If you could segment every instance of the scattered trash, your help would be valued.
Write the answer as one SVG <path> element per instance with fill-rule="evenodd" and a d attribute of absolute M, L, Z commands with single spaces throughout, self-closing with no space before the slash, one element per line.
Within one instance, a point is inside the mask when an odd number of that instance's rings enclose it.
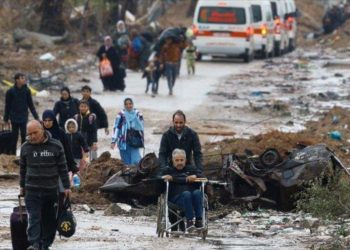
<path fill-rule="evenodd" d="M 41 60 L 44 61 L 52 61 L 56 60 L 56 57 L 54 56 L 50 53 L 46 53 L 42 55 L 38 58 Z"/>
<path fill-rule="evenodd" d="M 79 82 L 89 83 L 91 81 L 89 79 L 83 78 L 79 80 L 81 81 Z"/>
<path fill-rule="evenodd" d="M 344 77 L 344 75 L 340 73 L 335 73 L 334 76 L 337 77 Z"/>
<path fill-rule="evenodd" d="M 49 97 L 50 96 L 50 92 L 46 90 L 41 90 L 43 91 L 37 92 L 36 96 L 39 97 Z"/>
<path fill-rule="evenodd" d="M 331 139 L 340 141 L 342 140 L 342 136 L 341 132 L 337 131 L 331 131 L 329 134 L 329 135 Z"/>
<path fill-rule="evenodd" d="M 73 177 L 73 185 L 75 188 L 79 188 L 80 186 L 80 179 L 78 175 L 76 174 L 74 174 Z"/>
<path fill-rule="evenodd" d="M 85 204 L 81 207 L 85 208 L 83 209 L 90 213 L 94 213 L 95 212 L 95 208 L 94 210 L 91 206 L 90 208 L 87 204 Z"/>
<path fill-rule="evenodd" d="M 339 123 L 339 117 L 334 115 L 332 118 L 332 124 L 335 125 Z"/>

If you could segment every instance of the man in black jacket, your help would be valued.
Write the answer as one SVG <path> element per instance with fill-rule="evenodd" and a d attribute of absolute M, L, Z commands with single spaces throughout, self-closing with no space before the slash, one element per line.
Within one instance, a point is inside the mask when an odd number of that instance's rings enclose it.
<path fill-rule="evenodd" d="M 15 155 L 17 146 L 18 136 L 19 130 L 21 135 L 21 142 L 24 143 L 26 134 L 26 124 L 28 120 L 28 107 L 32 114 L 35 119 L 39 119 L 38 115 L 34 106 L 31 94 L 29 89 L 26 84 L 26 78 L 24 74 L 18 73 L 14 76 L 15 85 L 9 89 L 6 93 L 5 102 L 5 107 L 4 122 L 7 123 L 11 120 L 12 132 L 12 141 L 10 153 Z"/>
<path fill-rule="evenodd" d="M 83 98 L 81 99 L 87 101 L 89 105 L 90 112 L 95 114 L 96 116 L 97 129 L 104 128 L 107 136 L 109 134 L 108 123 L 108 118 L 105 111 L 97 100 L 93 99 L 91 96 L 92 89 L 88 86 L 86 85 L 82 87 L 81 92 Z"/>
<path fill-rule="evenodd" d="M 31 244 L 30 250 L 42 249 L 47 250 L 53 242 L 55 237 L 56 227 L 56 210 L 54 205 L 57 201 L 58 180 L 59 176 L 64 187 L 65 196 L 69 198 L 70 186 L 65 155 L 62 145 L 59 141 L 52 138 L 49 133 L 45 131 L 41 124 L 37 121 L 30 121 L 27 126 L 27 130 L 28 140 L 22 146 L 20 156 L 20 191 L 21 195 L 25 195 L 26 208 L 29 215 L 28 227 L 27 231 L 28 235 L 28 240 Z"/>
<path fill-rule="evenodd" d="M 184 150 L 180 149 L 174 149 L 172 155 L 173 167 L 167 167 L 163 172 L 164 176 L 161 178 L 172 183 L 169 186 L 169 194 L 168 192 L 169 201 L 183 208 L 184 208 L 187 221 L 186 229 L 190 230 L 193 226 L 194 214 L 196 219 L 195 224 L 195 228 L 202 228 L 203 226 L 202 218 L 203 210 L 203 195 L 199 187 L 199 183 L 195 183 L 196 178 L 201 176 L 200 171 L 196 168 L 190 165 L 186 165 L 186 154 Z"/>
<path fill-rule="evenodd" d="M 163 169 L 167 166 L 172 166 L 172 153 L 175 148 L 183 149 L 186 153 L 186 165 L 193 165 L 192 160 L 192 156 L 193 154 L 194 164 L 201 172 L 203 170 L 202 163 L 202 155 L 200 142 L 198 136 L 196 132 L 185 125 L 186 121 L 185 115 L 180 109 L 173 114 L 173 127 L 171 127 L 162 135 L 160 147 L 159 152 L 159 158 L 161 166 Z"/>

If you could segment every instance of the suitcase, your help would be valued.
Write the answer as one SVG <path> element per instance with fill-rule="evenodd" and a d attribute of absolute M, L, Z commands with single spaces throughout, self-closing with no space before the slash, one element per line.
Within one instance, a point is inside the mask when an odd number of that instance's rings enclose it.
<path fill-rule="evenodd" d="M 21 201 L 22 196 L 18 195 L 19 206 L 14 208 L 10 218 L 11 237 L 13 250 L 26 250 L 29 246 L 30 245 L 28 241 L 27 236 L 28 217 L 27 213 L 26 208 L 25 206 L 22 206 Z"/>
<path fill-rule="evenodd" d="M 0 129 L 0 154 L 9 154 L 11 153 L 12 141 L 12 132 L 10 126 L 9 128 L 5 128 L 5 127 L 3 124 Z"/>

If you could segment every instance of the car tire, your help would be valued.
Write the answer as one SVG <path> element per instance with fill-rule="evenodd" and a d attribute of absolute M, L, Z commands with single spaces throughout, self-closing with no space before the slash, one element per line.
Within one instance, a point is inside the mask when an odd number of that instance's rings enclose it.
<path fill-rule="evenodd" d="M 251 52 L 250 54 L 249 51 L 244 54 L 244 58 L 243 58 L 245 63 L 248 63 L 252 61 L 254 56 Z"/>
<path fill-rule="evenodd" d="M 260 49 L 260 53 L 261 59 L 267 59 L 268 57 L 268 53 L 265 45 L 263 45 L 261 51 Z"/>

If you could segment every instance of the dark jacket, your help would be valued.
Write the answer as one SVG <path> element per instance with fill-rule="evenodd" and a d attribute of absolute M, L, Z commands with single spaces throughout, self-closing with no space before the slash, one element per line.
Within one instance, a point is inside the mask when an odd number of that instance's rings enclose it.
<path fill-rule="evenodd" d="M 83 158 L 82 149 L 85 153 L 89 152 L 89 149 L 87 144 L 84 138 L 80 132 L 78 132 L 78 125 L 76 120 L 74 119 L 68 119 L 65 124 L 65 129 L 71 149 L 73 156 L 76 159 L 81 159 Z M 68 129 L 68 125 L 70 122 L 74 123 L 76 129 L 72 134 Z"/>
<path fill-rule="evenodd" d="M 89 105 L 90 112 L 95 114 L 96 115 L 96 119 L 97 129 L 104 128 L 108 128 L 108 119 L 104 109 L 102 107 L 99 102 L 94 99 L 90 97 L 87 101 L 88 101 Z"/>
<path fill-rule="evenodd" d="M 74 117 L 78 124 L 78 131 L 81 133 L 85 140 L 88 146 L 90 147 L 94 144 L 92 143 L 97 143 L 97 132 L 96 115 L 93 113 L 89 113 L 85 115 L 79 114 L 78 114 Z"/>
<path fill-rule="evenodd" d="M 74 158 L 77 159 L 81 159 L 83 158 L 82 149 L 85 153 L 89 152 L 89 149 L 87 143 L 84 138 L 80 132 L 75 132 L 77 133 L 73 133 L 67 134 L 70 146 L 71 146 L 72 153 Z"/>
<path fill-rule="evenodd" d="M 79 100 L 75 98 L 70 97 L 68 100 L 63 100 L 62 98 L 58 101 L 56 102 L 53 110 L 55 114 L 55 116 L 59 115 L 59 126 L 62 128 L 64 128 L 65 123 L 67 119 L 73 118 L 75 114 L 79 113 Z"/>
<path fill-rule="evenodd" d="M 16 85 L 9 89 L 6 93 L 5 102 L 5 108 L 4 121 L 6 122 L 10 119 L 14 123 L 26 123 L 28 120 L 28 107 L 32 114 L 35 119 L 39 119 L 38 115 L 34 106 L 31 94 L 29 88 L 25 85 L 19 89 Z"/>
<path fill-rule="evenodd" d="M 42 144 L 32 144 L 28 141 L 23 144 L 21 148 L 20 159 L 20 187 L 25 188 L 26 195 L 30 194 L 51 195 L 57 194 L 58 186 L 58 177 L 60 177 L 65 189 L 69 189 L 70 185 L 69 180 L 66 161 L 64 151 L 61 143 L 57 140 L 53 139 L 49 133 L 45 131 L 47 139 Z"/>
<path fill-rule="evenodd" d="M 178 195 L 186 191 L 190 191 L 191 192 L 197 189 L 199 189 L 200 185 L 199 183 L 190 183 L 186 182 L 186 177 L 190 176 L 191 175 L 195 175 L 198 177 L 202 177 L 201 173 L 200 172 L 196 167 L 190 165 L 186 165 L 182 170 L 178 170 L 174 167 L 168 167 L 163 171 L 163 175 L 171 175 L 173 179 L 170 183 L 169 188 L 169 199 L 171 199 L 177 195 Z"/>
<path fill-rule="evenodd" d="M 74 173 L 78 172 L 79 170 L 76 165 L 76 163 L 74 160 L 68 138 L 65 132 L 62 128 L 59 127 L 56 117 L 54 115 L 53 111 L 49 110 L 45 110 L 43 114 L 43 120 L 47 118 L 49 118 L 53 120 L 53 126 L 49 129 L 44 127 L 46 131 L 48 131 L 53 139 L 59 140 L 61 143 L 63 147 L 65 154 L 68 170 Z"/>
<path fill-rule="evenodd" d="M 197 133 L 188 127 L 185 127 L 182 136 L 180 140 L 179 140 L 174 128 L 170 127 L 162 136 L 159 152 L 159 157 L 161 168 L 165 168 L 167 166 L 172 166 L 172 151 L 177 148 L 185 150 L 186 154 L 186 165 L 194 165 L 201 171 L 203 170 L 202 161 L 202 156 L 201 147 Z M 192 161 L 192 153 L 193 154 L 194 164 Z"/>

